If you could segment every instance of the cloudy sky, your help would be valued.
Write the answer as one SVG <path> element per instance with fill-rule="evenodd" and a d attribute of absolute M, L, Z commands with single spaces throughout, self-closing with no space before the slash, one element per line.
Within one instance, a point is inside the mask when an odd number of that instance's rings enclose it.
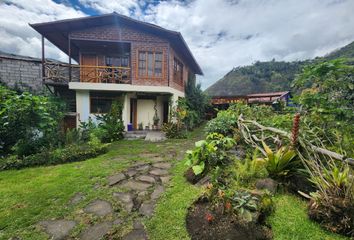
<path fill-rule="evenodd" d="M 263 61 L 274 59 L 288 61 L 305 59 L 321 56 L 354 40 L 354 0 L 192 0 L 182 1 L 172 0 L 168 1 L 116 0 L 0 0 L 0 50 L 12 53 L 36 57 L 40 57 L 40 36 L 27 24 L 70 18 L 116 12 L 141 20 L 153 23 L 169 29 L 181 32 L 204 72 L 204 76 L 198 78 L 204 88 L 208 87 L 234 67 L 251 64 L 258 60 Z M 46 56 L 67 62 L 67 56 L 47 42 Z"/>

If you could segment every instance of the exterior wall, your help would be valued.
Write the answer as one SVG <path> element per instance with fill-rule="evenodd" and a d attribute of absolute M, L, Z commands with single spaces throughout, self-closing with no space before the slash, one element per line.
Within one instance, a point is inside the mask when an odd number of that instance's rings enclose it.
<path fill-rule="evenodd" d="M 143 123 L 143 127 L 148 126 L 150 127 L 150 130 L 154 122 L 153 123 L 153 118 L 155 114 L 154 106 L 155 104 L 155 100 L 149 99 L 138 99 L 137 102 L 137 123 Z M 162 121 L 163 117 L 163 102 L 164 98 L 160 96 L 158 96 L 156 100 L 156 107 L 158 116 L 160 120 L 159 122 L 159 126 L 161 126 Z"/>
<path fill-rule="evenodd" d="M 41 76 L 41 62 L 36 59 L 31 60 L 26 58 L 16 57 L 4 57 L 0 56 L 0 81 L 6 85 L 11 88 L 18 88 L 22 90 L 27 90 L 33 92 L 40 92 L 43 90 L 43 86 Z"/>
<path fill-rule="evenodd" d="M 172 48 L 168 40 L 152 34 L 134 29 L 126 26 L 111 26 L 113 25 L 84 29 L 79 31 L 71 32 L 70 37 L 74 39 L 83 39 L 107 41 L 116 41 L 130 43 L 131 51 L 131 66 L 132 72 L 131 71 L 132 85 L 155 86 L 169 86 L 184 93 L 184 84 L 188 79 L 189 68 L 185 60 L 179 56 L 178 51 Z M 138 51 L 158 51 L 163 53 L 163 58 L 162 77 L 142 77 L 138 75 Z M 184 64 L 183 75 L 183 84 L 181 85 L 173 81 L 173 60 L 175 56 Z"/>
<path fill-rule="evenodd" d="M 76 103 L 77 121 L 77 127 L 79 127 L 81 121 L 82 122 L 87 122 L 90 116 L 90 96 L 89 91 L 76 91 Z"/>
<path fill-rule="evenodd" d="M 188 66 L 181 56 L 171 47 L 170 50 L 170 58 L 169 62 L 170 62 L 169 68 L 170 68 L 169 72 L 170 80 L 170 86 L 180 91 L 184 91 L 185 84 L 188 80 L 188 74 L 189 70 Z M 183 84 L 181 85 L 178 83 L 174 81 L 174 58 L 176 58 L 182 62 L 183 66 Z"/>

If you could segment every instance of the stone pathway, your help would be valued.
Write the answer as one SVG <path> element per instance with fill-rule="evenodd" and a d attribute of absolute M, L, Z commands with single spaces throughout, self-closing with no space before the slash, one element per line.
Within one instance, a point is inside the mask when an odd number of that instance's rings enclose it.
<path fill-rule="evenodd" d="M 173 165 L 165 161 L 164 158 L 157 154 L 147 153 L 141 153 L 140 158 L 149 159 L 150 163 L 139 162 L 122 172 L 117 173 L 107 177 L 107 188 L 113 190 L 112 198 L 114 202 L 102 199 L 93 200 L 84 207 L 81 212 L 96 217 L 97 221 L 82 230 L 77 239 L 88 240 L 98 240 L 102 238 L 107 234 L 110 234 L 114 226 L 119 226 L 126 221 L 116 217 L 115 210 L 112 204 L 120 206 L 120 211 L 126 215 L 125 219 L 133 220 L 133 229 L 121 237 L 125 240 L 143 240 L 148 238 L 144 225 L 140 222 L 143 217 L 151 217 L 154 213 L 155 206 L 159 198 L 163 193 L 171 177 L 169 170 Z M 58 220 L 42 221 L 39 224 L 45 232 L 49 235 L 51 239 L 68 239 L 72 230 L 77 224 L 76 222 L 63 219 Z M 85 199 L 85 195 L 81 193 L 76 193 L 70 201 L 69 204 L 73 205 L 77 204 Z"/>

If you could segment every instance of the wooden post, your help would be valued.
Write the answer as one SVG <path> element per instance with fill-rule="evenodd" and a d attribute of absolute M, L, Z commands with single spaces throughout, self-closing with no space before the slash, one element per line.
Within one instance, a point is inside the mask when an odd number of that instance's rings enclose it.
<path fill-rule="evenodd" d="M 72 76 L 71 61 L 71 42 L 70 33 L 68 36 L 68 48 L 69 64 L 69 82 L 73 81 L 72 80 Z"/>
<path fill-rule="evenodd" d="M 42 36 L 42 81 L 44 81 L 45 77 L 45 51 L 44 42 L 45 40 L 43 34 Z"/>

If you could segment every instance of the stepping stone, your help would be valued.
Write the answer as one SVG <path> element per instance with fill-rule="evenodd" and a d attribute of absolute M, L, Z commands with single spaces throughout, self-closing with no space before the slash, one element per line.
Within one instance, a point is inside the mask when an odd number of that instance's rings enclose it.
<path fill-rule="evenodd" d="M 113 221 L 113 225 L 119 225 L 124 222 L 123 221 L 123 220 L 119 218 L 118 218 Z"/>
<path fill-rule="evenodd" d="M 102 200 L 97 199 L 99 200 L 96 200 L 87 205 L 84 210 L 87 213 L 91 213 L 101 217 L 105 216 L 113 212 L 112 204 L 106 201 Z"/>
<path fill-rule="evenodd" d="M 160 169 L 157 168 L 153 169 L 149 172 L 149 173 L 153 175 L 160 176 L 168 175 L 170 173 L 166 170 L 164 169 Z"/>
<path fill-rule="evenodd" d="M 158 142 L 166 140 L 166 136 L 164 132 L 156 131 L 149 131 L 146 136 L 145 139 L 145 141 Z"/>
<path fill-rule="evenodd" d="M 125 182 L 120 185 L 120 186 L 131 190 L 142 191 L 146 190 L 152 185 L 149 183 L 144 183 L 139 181 L 133 180 L 129 180 Z"/>
<path fill-rule="evenodd" d="M 148 165 L 143 165 L 138 167 L 137 166 L 136 170 L 142 172 L 146 171 L 151 167 Z"/>
<path fill-rule="evenodd" d="M 126 173 L 129 177 L 132 177 L 137 174 L 137 171 L 133 169 L 129 169 Z"/>
<path fill-rule="evenodd" d="M 147 240 L 148 238 L 146 233 L 145 230 L 141 229 L 135 229 L 137 230 L 133 230 L 129 233 L 123 237 L 123 240 Z"/>
<path fill-rule="evenodd" d="M 116 184 L 125 179 L 126 179 L 126 177 L 123 173 L 119 173 L 108 177 L 108 182 L 109 186 L 112 186 Z"/>
<path fill-rule="evenodd" d="M 48 235 L 50 235 L 50 239 L 56 240 L 60 240 L 65 239 L 69 236 L 71 230 L 76 226 L 76 222 L 74 221 L 67 220 L 61 219 L 63 220 L 49 220 L 40 222 L 39 225 L 43 227 Z"/>
<path fill-rule="evenodd" d="M 171 168 L 172 164 L 171 166 L 171 163 L 161 162 L 157 163 L 155 163 L 154 162 L 153 167 L 163 169 L 167 169 Z"/>
<path fill-rule="evenodd" d="M 158 185 L 155 189 L 151 195 L 151 200 L 157 200 L 164 191 L 164 187 L 160 185 Z"/>
<path fill-rule="evenodd" d="M 167 184 L 170 180 L 171 177 L 169 176 L 161 176 L 160 179 L 163 184 Z"/>
<path fill-rule="evenodd" d="M 164 158 L 160 156 L 158 156 L 148 159 L 152 162 L 156 162 L 154 163 L 159 162 L 163 162 L 164 160 Z"/>
<path fill-rule="evenodd" d="M 81 240 L 98 240 L 103 238 L 105 234 L 107 234 L 110 230 L 112 226 L 112 223 L 110 222 L 103 222 L 89 227 L 84 231 L 80 237 Z"/>
<path fill-rule="evenodd" d="M 154 177 L 146 175 L 141 175 L 143 176 L 140 176 L 136 179 L 143 182 L 151 183 L 155 183 L 156 181 Z"/>
<path fill-rule="evenodd" d="M 155 203 L 149 202 L 145 202 L 143 203 L 142 203 L 139 209 L 139 213 L 145 216 L 150 217 L 153 215 L 155 205 L 153 204 Z"/>
<path fill-rule="evenodd" d="M 113 197 L 117 199 L 124 204 L 121 205 L 123 205 L 126 211 L 130 213 L 132 210 L 134 205 L 133 198 L 132 194 L 124 192 L 115 192 L 117 193 L 113 193 Z"/>
<path fill-rule="evenodd" d="M 70 203 L 70 204 L 74 205 L 80 202 L 85 199 L 85 197 L 83 193 L 79 192 L 77 193 L 71 198 Z"/>

